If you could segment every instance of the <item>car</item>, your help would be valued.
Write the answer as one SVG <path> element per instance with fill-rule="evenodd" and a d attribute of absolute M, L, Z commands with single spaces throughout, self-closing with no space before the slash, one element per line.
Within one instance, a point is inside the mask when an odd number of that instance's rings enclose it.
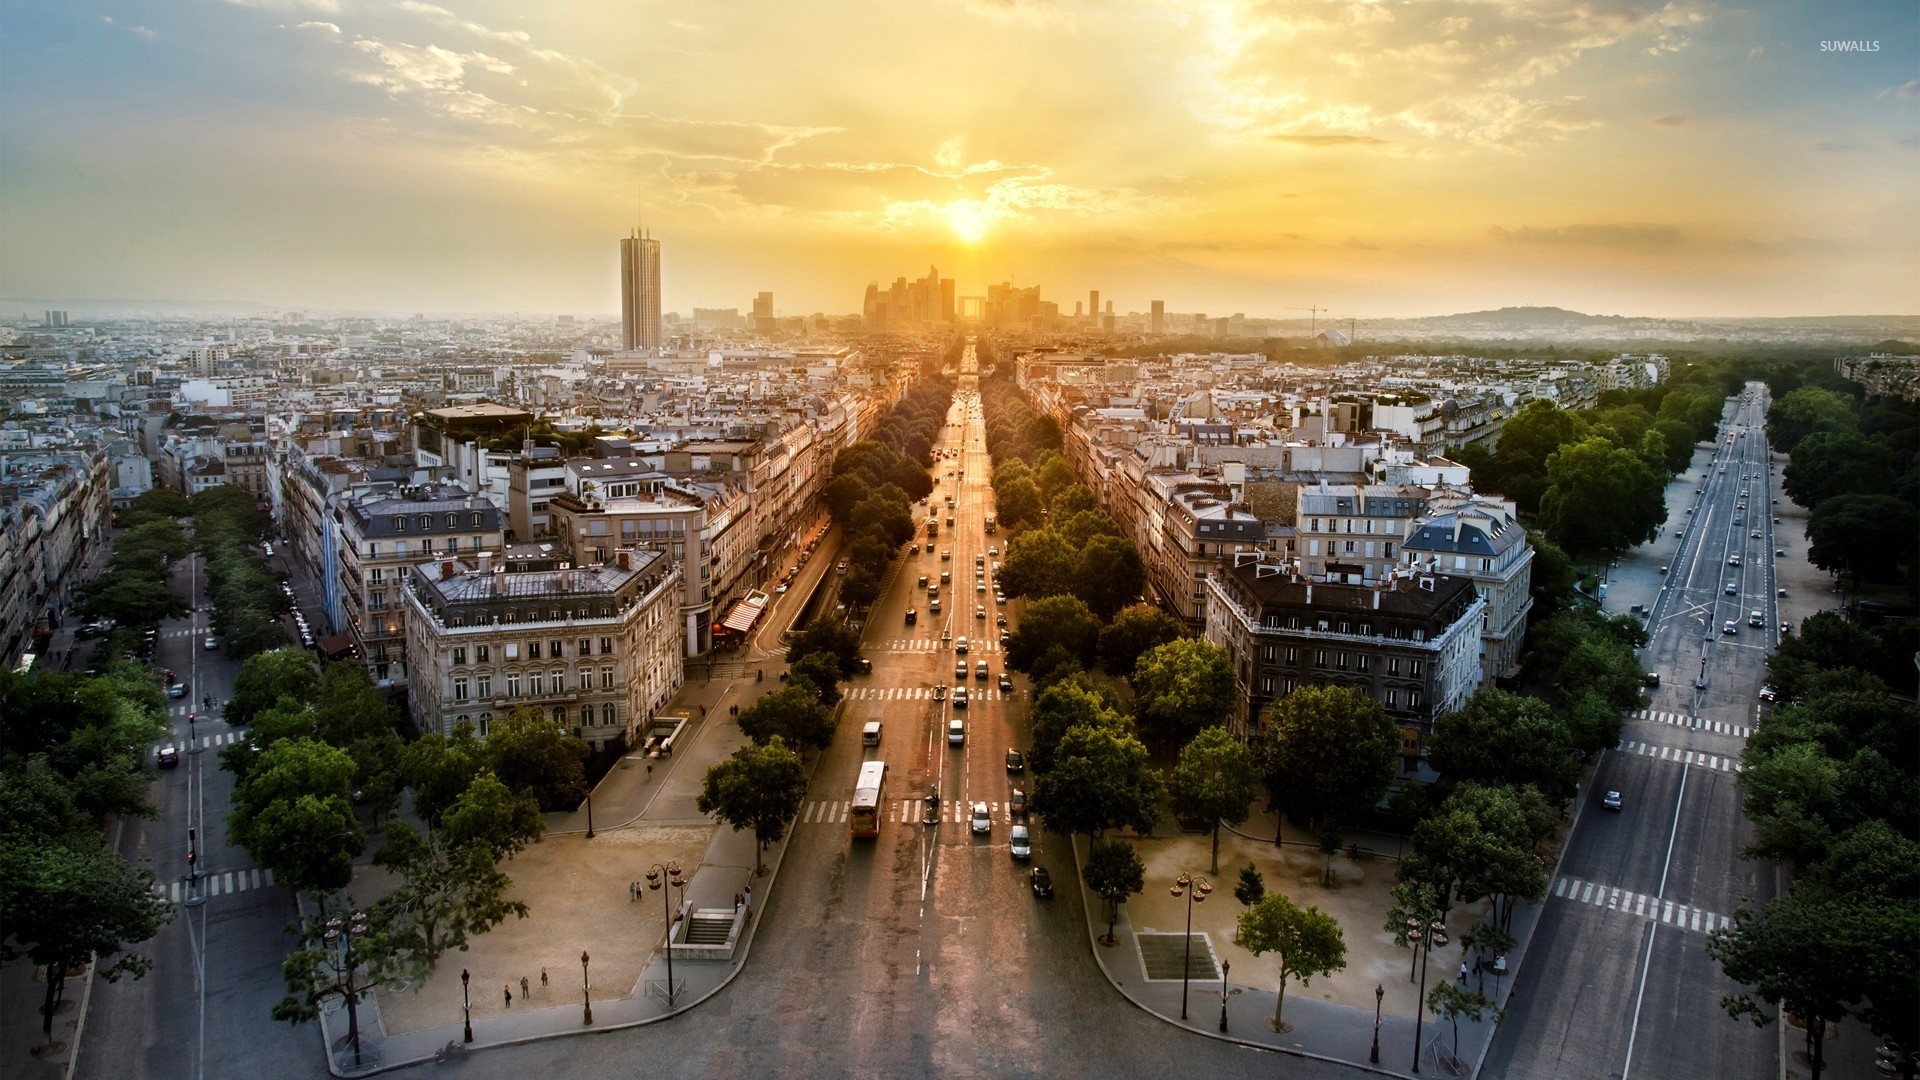
<path fill-rule="evenodd" d="M 1784 598 L 1788 595 L 1786 587 L 1780 587 L 1777 591 L 1777 595 L 1782 598 Z"/>
<path fill-rule="evenodd" d="M 957 681 L 963 681 L 967 678 L 968 670 L 967 662 L 963 659 L 956 659 L 954 673 Z"/>
<path fill-rule="evenodd" d="M 1772 520 L 1774 525 L 1780 524 L 1780 518 L 1776 516 Z"/>
<path fill-rule="evenodd" d="M 1775 702 L 1778 698 L 1778 690 L 1770 685 L 1763 685 L 1760 689 L 1758 693 L 1759 700 L 1767 702 Z"/>
<path fill-rule="evenodd" d="M 1003 692 L 1011 692 L 1014 687 L 1010 675 L 1003 671 L 998 677 L 998 687 Z"/>
<path fill-rule="evenodd" d="M 1785 550 L 1777 547 L 1774 552 L 1775 557 L 1780 558 L 1785 557 Z"/>
<path fill-rule="evenodd" d="M 949 515 L 946 520 L 947 527 L 951 529 L 955 526 L 955 516 Z"/>
<path fill-rule="evenodd" d="M 1782 620 L 1779 625 L 1779 632 L 1783 637 L 1792 633 L 1792 625 L 1790 621 Z"/>
<path fill-rule="evenodd" d="M 1741 557 L 1737 554 L 1727 556 L 1726 564 L 1731 567 L 1737 567 L 1742 564 Z"/>
<path fill-rule="evenodd" d="M 985 659 L 976 660 L 975 671 L 975 678 L 983 682 L 989 678 L 988 663 Z"/>
<path fill-rule="evenodd" d="M 940 556 L 941 561 L 951 561 L 951 553 L 950 549 L 941 549 Z"/>
<path fill-rule="evenodd" d="M 992 821 L 990 812 L 985 802 L 974 802 L 970 811 L 970 829 L 975 834 L 987 834 L 991 832 Z"/>
<path fill-rule="evenodd" d="M 1009 795 L 1008 809 L 1011 816 L 1023 819 L 1028 815 L 1028 802 L 1026 793 L 1022 789 L 1014 788 Z"/>
<path fill-rule="evenodd" d="M 926 575 L 919 575 L 917 581 L 916 587 L 923 590 L 929 588 L 929 577 Z"/>
<path fill-rule="evenodd" d="M 856 672 L 860 674 L 871 674 L 873 670 L 872 662 L 868 659 L 864 657 L 860 657 L 855 660 L 854 664 Z"/>
<path fill-rule="evenodd" d="M 986 618 L 986 608 L 982 605 L 976 605 L 974 616 L 976 620 L 984 621 Z"/>
<path fill-rule="evenodd" d="M 1738 626 L 1735 621 L 1729 620 L 1724 623 L 1721 632 L 1724 635 L 1733 636 L 1738 634 Z"/>
<path fill-rule="evenodd" d="M 1733 520 L 1733 525 L 1738 526 L 1743 524 L 1743 517 L 1739 516 L 1735 516 Z"/>
<path fill-rule="evenodd" d="M 1049 871 L 1044 866 L 1033 866 L 1029 872 L 1030 887 L 1036 898 L 1047 899 L 1054 895 L 1052 880 Z"/>
<path fill-rule="evenodd" d="M 969 640 L 964 636 L 958 636 L 954 642 L 954 649 L 957 655 L 964 655 L 968 653 L 969 649 Z"/>
<path fill-rule="evenodd" d="M 1025 861 L 1031 858 L 1032 850 L 1029 830 L 1026 825 L 1014 825 L 1010 831 L 1009 850 L 1011 857 L 1016 860 Z"/>
<path fill-rule="evenodd" d="M 994 594 L 993 593 L 996 604 L 1006 604 L 1006 598 L 1003 592 L 996 590 Z"/>
<path fill-rule="evenodd" d="M 1659 571 L 1662 576 L 1666 576 L 1669 571 L 1669 567 L 1665 565 L 1662 565 Z"/>
<path fill-rule="evenodd" d="M 776 594 L 784 594 L 790 590 L 790 583 L 784 580 L 777 583 L 774 590 Z"/>
<path fill-rule="evenodd" d="M 916 556 L 920 553 L 920 546 L 917 542 L 910 545 L 909 554 Z"/>
<path fill-rule="evenodd" d="M 990 546 L 987 553 L 989 556 L 997 558 L 1000 555 L 1000 551 L 996 545 L 994 546 Z"/>
<path fill-rule="evenodd" d="M 1758 628 L 1765 625 L 1765 621 L 1763 613 L 1759 611 L 1754 611 L 1750 613 L 1748 621 L 1749 626 Z"/>
<path fill-rule="evenodd" d="M 1750 531 L 1750 539 L 1761 539 L 1761 534 L 1758 530 Z"/>
<path fill-rule="evenodd" d="M 187 686 L 183 683 L 174 683 L 168 687 L 168 696 L 174 699 L 185 698 L 187 691 Z"/>
<path fill-rule="evenodd" d="M 1622 809 L 1623 801 L 1621 793 L 1615 790 L 1608 790 L 1603 797 L 1602 804 L 1605 809 L 1617 811 Z"/>
<path fill-rule="evenodd" d="M 209 636 L 204 639 L 204 649 L 210 651 L 219 649 L 219 643 L 217 638 L 213 636 Z"/>
<path fill-rule="evenodd" d="M 930 614 L 937 615 L 942 611 L 941 602 L 936 596 L 929 599 L 929 610 Z"/>
<path fill-rule="evenodd" d="M 1006 752 L 1005 763 L 1006 771 L 1011 774 L 1020 774 L 1025 772 L 1025 758 L 1021 751 L 1016 748 L 1011 748 Z"/>
<path fill-rule="evenodd" d="M 1007 626 L 1007 618 L 1005 612 L 997 612 L 995 618 L 996 626 L 1001 627 Z"/>
<path fill-rule="evenodd" d="M 946 700 L 947 694 L 947 688 L 946 684 L 936 684 L 933 688 L 932 695 L 932 699 L 936 701 L 941 701 Z"/>
<path fill-rule="evenodd" d="M 835 570 L 836 574 L 844 575 L 847 572 L 848 564 L 846 560 L 840 560 L 836 565 Z"/>
<path fill-rule="evenodd" d="M 944 586 L 951 583 L 951 572 L 943 570 L 940 575 L 939 584 Z"/>
<path fill-rule="evenodd" d="M 1661 684 L 1661 675 L 1657 672 L 1646 672 L 1643 680 L 1645 687 L 1658 689 Z"/>
<path fill-rule="evenodd" d="M 905 612 L 904 620 L 907 625 L 914 625 L 917 621 L 917 609 L 912 608 L 908 608 Z"/>
<path fill-rule="evenodd" d="M 263 542 L 262 546 L 264 555 L 271 557 L 275 554 L 274 546 L 269 542 Z"/>
<path fill-rule="evenodd" d="M 1738 582 L 1729 582 L 1724 589 L 1725 595 L 1736 595 L 1738 592 Z"/>
<path fill-rule="evenodd" d="M 180 760 L 178 749 L 170 744 L 159 748 L 156 752 L 156 767 L 164 769 L 170 769 L 178 766 Z"/>
<path fill-rule="evenodd" d="M 958 718 L 954 718 L 949 721 L 948 730 L 948 742 L 950 746 L 960 746 L 965 744 L 965 721 Z M 963 694 L 956 693 L 956 708 L 963 699 Z"/>

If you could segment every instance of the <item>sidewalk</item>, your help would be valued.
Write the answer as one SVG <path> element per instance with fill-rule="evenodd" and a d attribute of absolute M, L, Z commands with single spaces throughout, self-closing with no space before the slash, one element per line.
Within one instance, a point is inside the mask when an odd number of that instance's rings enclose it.
<path fill-rule="evenodd" d="M 587 1023 L 581 970 L 576 957 L 563 969 L 548 965 L 551 987 L 532 983 L 534 998 L 526 1002 L 517 983 L 510 984 L 517 1003 L 506 1008 L 499 990 L 500 970 L 472 980 L 473 1042 L 464 1044 L 459 1002 L 461 965 L 475 965 L 488 939 L 483 935 L 470 953 L 448 954 L 433 975 L 431 1009 L 451 1020 L 388 1033 L 375 994 L 368 994 L 358 1007 L 362 1063 L 354 1065 L 345 1007 L 335 1003 L 320 1020 L 331 1072 L 339 1076 L 364 1076 L 438 1059 L 450 1044 L 456 1053 L 652 1023 L 695 1007 L 725 987 L 746 966 L 758 914 L 776 881 L 787 841 L 770 846 L 762 858 L 767 874 L 754 879 L 755 841 L 752 833 L 717 824 L 695 806 L 707 769 L 747 742 L 728 712 L 782 686 L 777 674 L 785 669 L 779 630 L 832 563 L 829 536 L 794 589 L 780 597 L 754 640 L 736 655 L 737 662 L 765 668 L 766 678 L 702 678 L 694 668 L 665 711 L 689 717 L 671 757 L 658 758 L 631 752 L 597 784 L 590 797 L 593 839 L 588 839 L 588 803 L 571 812 L 548 815 L 549 830 L 540 845 L 595 846 L 601 853 L 552 852 L 551 860 L 570 867 L 567 891 L 614 889 L 695 832 L 711 837 L 679 861 L 688 885 L 667 903 L 655 892 L 644 892 L 630 912 L 638 925 L 621 936 L 623 953 L 590 961 L 591 1025 Z M 672 1007 L 667 999 L 668 960 L 660 938 L 668 903 L 679 913 L 734 913 L 736 896 L 744 897 L 730 959 L 694 958 L 681 936 L 689 922 L 676 915 Z M 558 924 L 587 937 L 601 928 L 581 930 L 563 916 Z M 566 898 L 531 899 L 538 907 L 566 904 Z M 535 960 L 512 969 L 537 974 L 542 965 Z M 549 933 L 541 948 L 560 953 Z M 406 999 L 403 1011 L 418 1014 L 414 999 Z M 494 933 L 510 933 L 512 920 Z M 523 875 L 508 866 L 518 885 Z"/>

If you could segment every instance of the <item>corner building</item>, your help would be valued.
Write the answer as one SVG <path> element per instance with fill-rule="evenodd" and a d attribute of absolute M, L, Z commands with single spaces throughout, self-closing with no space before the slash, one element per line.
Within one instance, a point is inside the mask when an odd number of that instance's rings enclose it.
<path fill-rule="evenodd" d="M 484 738 L 494 717 L 526 705 L 545 711 L 556 724 L 600 748 L 617 738 L 631 742 L 684 681 L 678 618 L 681 571 L 660 551 L 620 550 L 612 562 L 599 566 L 509 573 L 483 551 L 470 563 L 450 558 L 414 565 L 408 578 L 406 627 L 413 714 L 422 731 L 447 732 L 466 721 Z"/>

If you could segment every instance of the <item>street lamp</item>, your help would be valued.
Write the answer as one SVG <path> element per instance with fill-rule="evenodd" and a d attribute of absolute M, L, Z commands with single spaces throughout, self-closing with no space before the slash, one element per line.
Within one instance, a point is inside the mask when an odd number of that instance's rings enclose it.
<path fill-rule="evenodd" d="M 1227 980 L 1231 962 L 1222 960 L 1221 1014 L 1219 1026 L 1219 1030 L 1224 1033 L 1229 1030 L 1227 1013 L 1228 991 Z"/>
<path fill-rule="evenodd" d="M 683 897 L 687 882 L 681 875 L 681 870 L 676 861 L 651 866 L 645 876 L 648 889 L 663 892 L 663 914 L 666 919 L 665 949 L 667 965 L 667 988 L 670 1012 L 675 1008 L 675 986 L 672 961 L 673 916 L 671 910 L 670 896 L 673 889 L 681 889 Z"/>
<path fill-rule="evenodd" d="M 1373 1033 L 1373 1039 L 1370 1054 L 1370 1063 L 1379 1064 L 1379 1034 L 1381 1022 L 1381 1010 L 1384 994 L 1384 988 L 1382 984 L 1376 984 L 1376 1016 Z"/>
<path fill-rule="evenodd" d="M 588 952 L 583 950 L 581 958 L 583 977 L 583 1025 L 591 1025 L 593 1021 L 591 1009 L 590 992 L 589 966 L 590 958 Z"/>
<path fill-rule="evenodd" d="M 1418 996 L 1416 1000 L 1416 1034 L 1412 1072 L 1419 1073 L 1420 1043 L 1423 1033 L 1425 988 L 1428 962 L 1432 947 L 1436 944 L 1444 946 L 1449 941 L 1443 923 L 1438 919 L 1422 917 L 1408 919 L 1407 942 L 1420 952 L 1420 971 Z"/>
<path fill-rule="evenodd" d="M 592 802 L 592 791 L 590 786 L 586 794 L 587 824 L 586 839 L 593 839 L 595 835 L 593 823 Z"/>
<path fill-rule="evenodd" d="M 471 1024 L 469 986 L 470 980 L 470 972 L 464 968 L 461 973 L 461 980 L 463 992 L 463 1015 L 464 1021 L 463 1042 L 470 1043 L 474 1040 Z"/>
<path fill-rule="evenodd" d="M 1184 894 L 1187 898 L 1185 956 L 1183 963 L 1182 988 L 1182 1021 L 1188 1019 L 1188 988 L 1191 954 L 1191 917 L 1193 904 L 1204 901 L 1213 888 L 1206 879 L 1183 872 L 1175 881 L 1170 891 L 1174 897 L 1180 897 Z"/>
<path fill-rule="evenodd" d="M 344 992 L 349 1015 L 349 1037 L 353 1045 L 356 1068 L 361 1064 L 361 1050 L 357 1017 L 357 1003 L 359 990 L 353 985 L 357 963 L 353 949 L 353 935 L 366 932 L 367 915 L 360 911 L 349 911 L 326 920 L 323 938 L 330 947 L 337 943 L 341 946 L 344 975 Z"/>

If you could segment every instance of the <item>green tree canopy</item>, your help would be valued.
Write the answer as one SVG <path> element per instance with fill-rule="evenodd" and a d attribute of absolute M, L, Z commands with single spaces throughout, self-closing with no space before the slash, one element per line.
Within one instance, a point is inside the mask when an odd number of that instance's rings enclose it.
<path fill-rule="evenodd" d="M 1203 728 L 1181 751 L 1168 785 L 1174 815 L 1211 824 L 1212 846 L 1210 873 L 1218 873 L 1218 849 L 1221 824 L 1236 826 L 1246 821 L 1261 777 L 1246 746 L 1221 727 Z"/>
<path fill-rule="evenodd" d="M 1110 673 L 1126 676 L 1132 673 L 1140 656 L 1148 650 L 1186 635 L 1186 625 L 1179 619 L 1155 605 L 1140 603 L 1131 605 L 1114 614 L 1112 621 L 1100 630 L 1097 647 L 1099 663 Z"/>
<path fill-rule="evenodd" d="M 1060 742 L 1069 730 L 1082 726 L 1111 731 L 1120 735 L 1133 735 L 1132 720 L 1120 711 L 1117 699 L 1111 690 L 1094 682 L 1083 673 L 1052 683 L 1037 693 L 1031 713 L 1029 762 L 1037 775 L 1051 769 Z"/>
<path fill-rule="evenodd" d="M 708 770 L 695 806 L 703 813 L 716 815 L 735 830 L 752 829 L 756 839 L 756 875 L 765 872 L 758 859 L 767 844 L 780 840 L 786 825 L 798 812 L 806 793 L 806 775 L 799 759 L 777 734 L 764 744 L 746 745 Z"/>
<path fill-rule="evenodd" d="M 1098 837 L 1111 828 L 1130 827 L 1139 834 L 1152 831 L 1165 790 L 1161 776 L 1149 765 L 1147 750 L 1136 738 L 1107 729 L 1081 726 L 1069 729 L 1060 741 L 1050 770 L 1037 778 L 1032 796 L 1032 808 L 1050 831 L 1064 835 L 1083 833 Z"/>
<path fill-rule="evenodd" d="M 432 731 L 405 747 L 400 762 L 401 774 L 414 793 L 413 810 L 431 826 L 438 827 L 447 811 L 454 805 L 486 766 L 486 755 L 470 723 L 455 724 L 450 735 Z"/>
<path fill-rule="evenodd" d="M 1006 595 L 1013 597 L 1025 596 L 1035 599 L 1072 593 L 1076 582 L 1075 576 L 1079 563 L 1079 552 L 1056 530 L 1044 527 L 1024 530 L 1012 537 L 1007 546 L 1003 569 L 998 579 Z"/>
<path fill-rule="evenodd" d="M 737 721 L 742 731 L 757 744 L 768 744 L 778 737 L 788 746 L 823 749 L 830 744 L 835 726 L 832 712 L 821 702 L 817 689 L 811 682 L 796 680 L 762 697 L 741 711 Z"/>
<path fill-rule="evenodd" d="M 1600 436 L 1560 448 L 1547 462 L 1549 486 L 1540 502 L 1540 517 L 1548 536 L 1569 552 L 1614 554 L 1656 537 L 1665 517 L 1664 478 L 1655 474 L 1632 450 L 1614 447 Z"/>
<path fill-rule="evenodd" d="M 1487 684 L 1478 689 L 1459 709 L 1439 717 L 1428 750 L 1428 761 L 1445 782 L 1466 781 L 1500 785 L 1531 784 L 1556 800 L 1571 797 L 1580 764 L 1566 725 L 1541 699 L 1514 694 Z"/>
<path fill-rule="evenodd" d="M 150 958 L 131 949 L 152 937 L 172 916 L 172 909 L 155 891 L 152 871 L 130 867 L 124 859 L 95 842 L 70 845 L 16 833 L 0 843 L 0 913 L 4 913 L 6 936 L 0 954 L 10 958 L 23 954 L 48 970 L 42 1029 L 51 1039 L 53 1019 L 66 972 L 99 958 L 99 973 L 112 982 L 125 975 L 142 976 L 152 967 Z"/>
<path fill-rule="evenodd" d="M 1100 624 L 1084 602 L 1073 596 L 1050 596 L 1029 603 L 1017 627 L 1009 637 L 1006 648 L 1007 664 L 1018 671 L 1033 673 L 1039 666 L 1039 660 L 1050 648 L 1058 646 L 1084 669 L 1092 666 L 1099 639 Z"/>
<path fill-rule="evenodd" d="M 1767 435 L 1773 446 L 1791 452 L 1805 437 L 1820 432 L 1851 432 L 1857 430 L 1858 423 L 1851 399 L 1844 395 L 1816 387 L 1801 387 L 1776 400 L 1769 409 L 1766 424 Z"/>
<path fill-rule="evenodd" d="M 418 956 L 430 968 L 448 949 L 466 950 L 472 938 L 489 931 L 510 917 L 525 918 L 531 909 L 525 902 L 506 897 L 512 881 L 499 870 L 487 842 L 465 842 L 450 833 L 418 833 L 401 821 L 388 829 L 387 843 L 375 858 L 376 864 L 399 875 L 399 884 L 378 903 L 381 923 L 396 945 Z M 496 780 L 497 791 L 485 795 L 512 798 Z M 462 814 L 457 808 L 450 819 Z"/>
<path fill-rule="evenodd" d="M 1395 774 L 1399 751 L 1399 734 L 1378 703 L 1353 687 L 1302 687 L 1273 703 L 1264 716 L 1255 741 L 1256 758 L 1271 799 L 1286 816 L 1302 824 L 1330 821 L 1349 826 L 1378 803 Z"/>
<path fill-rule="evenodd" d="M 1072 573 L 1073 593 L 1082 599 L 1098 618 L 1110 618 L 1123 607 L 1138 600 L 1145 587 L 1144 567 L 1139 553 L 1133 542 L 1116 536 L 1101 535 L 1090 538 L 1080 551 Z"/>
<path fill-rule="evenodd" d="M 1109 929 L 1103 940 L 1107 944 L 1114 943 L 1114 925 L 1117 921 L 1118 905 L 1144 888 L 1144 867 L 1133 845 L 1118 839 L 1094 842 L 1082 871 L 1083 879 L 1091 890 L 1105 902 Z"/>
<path fill-rule="evenodd" d="M 1283 893 L 1268 892 L 1256 904 L 1241 913 L 1237 919 L 1240 945 L 1257 957 L 1273 952 L 1278 962 L 1278 997 L 1274 1018 L 1276 1030 L 1288 1030 L 1283 1018 L 1284 998 L 1289 980 L 1296 978 L 1306 986 L 1314 976 L 1328 976 L 1347 967 L 1344 937 L 1337 921 L 1312 905 L 1303 909 Z"/>
<path fill-rule="evenodd" d="M 1901 499 L 1885 494 L 1838 494 L 1815 506 L 1808 520 L 1809 561 L 1820 568 L 1853 575 L 1856 582 L 1889 579 L 1901 565 L 1911 565 L 1915 557 L 1913 539 L 1920 530 L 1920 511 Z"/>
<path fill-rule="evenodd" d="M 1845 494 L 1887 494 L 1897 472 L 1893 451 L 1884 440 L 1844 431 L 1820 431 L 1809 435 L 1792 447 L 1790 460 L 1782 473 L 1782 486 L 1795 502 L 1805 507 L 1814 507 L 1829 498 Z"/>
<path fill-rule="evenodd" d="M 283 697 L 303 705 L 313 702 L 319 685 L 319 671 L 309 654 L 293 649 L 279 649 L 247 657 L 235 679 L 232 697 L 224 708 L 224 717 L 232 724 L 248 724 L 257 712 L 276 706 Z"/>
<path fill-rule="evenodd" d="M 543 810 L 561 810 L 573 808 L 585 795 L 584 763 L 590 752 L 585 742 L 567 732 L 538 708 L 522 706 L 492 721 L 483 748 L 485 761 L 500 781 L 513 790 L 532 794 Z"/>
<path fill-rule="evenodd" d="M 1239 700 L 1230 653 L 1223 647 L 1199 638 L 1182 637 L 1149 650 L 1140 656 L 1130 679 L 1135 695 L 1135 713 L 1144 736 L 1157 743 L 1176 746 L 1205 728 L 1223 725 L 1232 718 Z"/>

